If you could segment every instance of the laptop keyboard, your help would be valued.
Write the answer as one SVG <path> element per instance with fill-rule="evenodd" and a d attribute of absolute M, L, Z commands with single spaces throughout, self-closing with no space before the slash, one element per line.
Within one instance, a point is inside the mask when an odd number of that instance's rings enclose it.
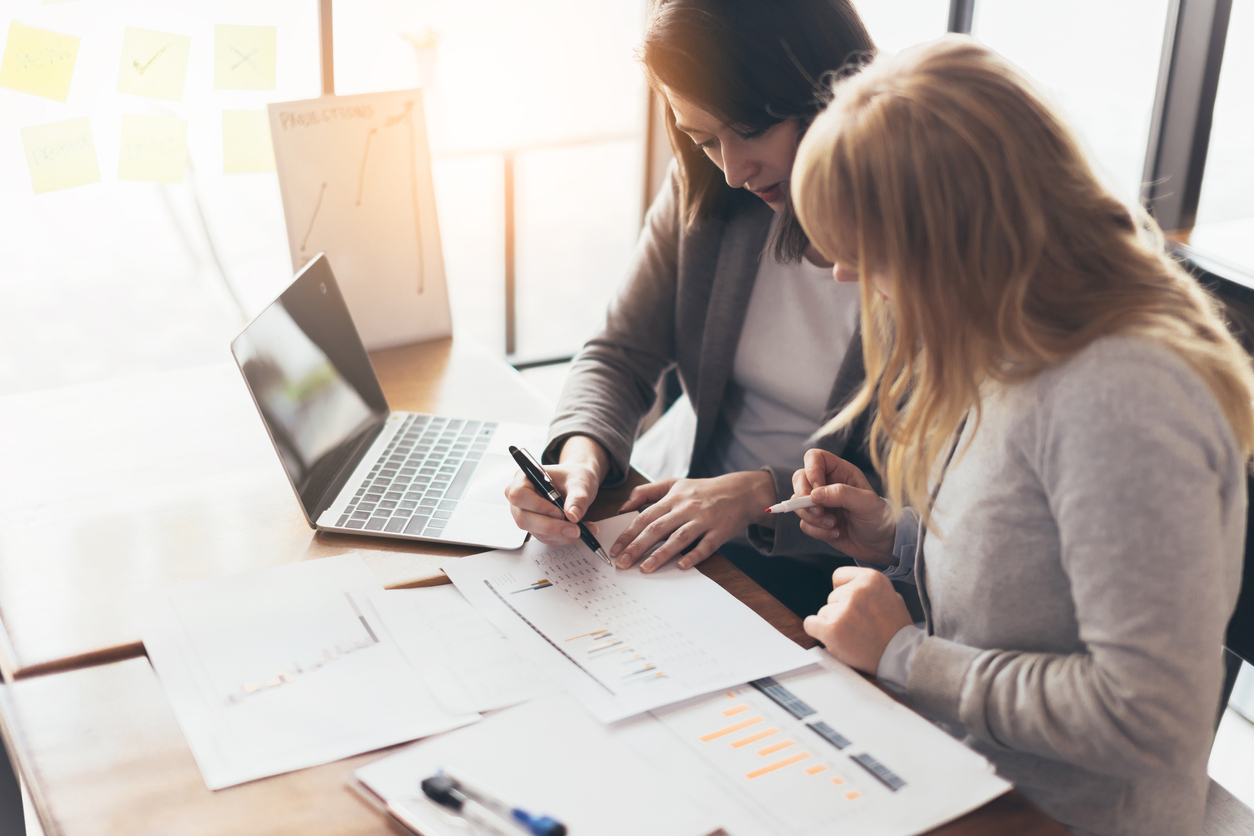
<path fill-rule="evenodd" d="M 437 537 L 441 535 L 499 424 L 416 414 L 409 416 L 360 486 L 336 527 Z"/>

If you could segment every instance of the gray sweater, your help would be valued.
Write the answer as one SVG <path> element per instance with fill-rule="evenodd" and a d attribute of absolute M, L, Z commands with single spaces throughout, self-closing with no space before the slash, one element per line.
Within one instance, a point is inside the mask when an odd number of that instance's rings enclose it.
<path fill-rule="evenodd" d="M 1220 647 L 1240 584 L 1246 511 L 1246 464 L 1212 392 L 1176 353 L 1147 339 L 1109 336 L 1023 385 L 988 389 L 978 430 L 971 419 L 937 496 L 936 531 L 928 534 L 914 568 L 930 631 L 913 658 L 906 692 L 910 704 L 959 733 L 1042 808 L 1078 833 L 1180 836 L 1200 833 L 1207 787 L 1207 764 L 1222 681 Z"/>

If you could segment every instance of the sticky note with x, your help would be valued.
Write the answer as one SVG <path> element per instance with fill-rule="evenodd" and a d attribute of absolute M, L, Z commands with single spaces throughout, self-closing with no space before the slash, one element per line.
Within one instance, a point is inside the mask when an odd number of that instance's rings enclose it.
<path fill-rule="evenodd" d="M 27 26 L 15 21 L 10 21 L 3 58 L 0 62 L 0 86 L 66 103 L 80 40 L 79 37 Z"/>
<path fill-rule="evenodd" d="M 277 31 L 275 27 L 261 26 L 215 25 L 215 56 L 214 89 L 243 89 L 248 90 L 275 89 L 275 76 Z"/>
<path fill-rule="evenodd" d="M 117 86 L 119 92 L 172 101 L 182 100 L 191 41 L 189 37 L 135 27 L 127 26 L 124 34 Z"/>

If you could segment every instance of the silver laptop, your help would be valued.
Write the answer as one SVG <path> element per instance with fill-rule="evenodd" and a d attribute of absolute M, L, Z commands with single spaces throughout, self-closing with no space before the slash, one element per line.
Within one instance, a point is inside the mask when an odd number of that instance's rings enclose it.
<path fill-rule="evenodd" d="M 310 525 L 321 530 L 502 548 L 520 547 L 526 535 L 514 523 L 503 491 L 518 469 L 507 450 L 509 444 L 541 450 L 547 435 L 543 426 L 391 411 L 324 254 L 306 265 L 282 294 L 246 326 L 232 342 L 232 351 Z"/>

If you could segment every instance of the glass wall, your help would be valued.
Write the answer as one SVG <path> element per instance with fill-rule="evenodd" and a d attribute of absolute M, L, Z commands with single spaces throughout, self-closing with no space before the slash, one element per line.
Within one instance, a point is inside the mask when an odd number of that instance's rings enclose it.
<path fill-rule="evenodd" d="M 526 3 L 492 0 L 475 2 L 359 0 L 335 6 L 336 89 L 340 94 L 424 85 L 456 333 L 504 351 L 504 157 L 513 154 L 516 236 L 517 354 L 523 358 L 573 352 L 598 327 L 610 294 L 624 274 L 638 230 L 643 172 L 644 82 L 633 53 L 644 24 L 645 0 L 548 0 Z"/>
<path fill-rule="evenodd" d="M 1234 0 L 1220 75 L 1205 171 L 1191 244 L 1208 253 L 1254 272 L 1254 48 L 1254 0 Z"/>
<path fill-rule="evenodd" d="M 950 0 L 856 0 L 855 5 L 878 48 L 886 53 L 895 53 L 913 44 L 937 38 L 946 32 Z"/>
<path fill-rule="evenodd" d="M 225 359 L 228 342 L 248 314 L 290 278 L 291 270 L 276 179 L 274 173 L 227 173 L 226 139 L 235 138 L 231 149 L 246 152 L 258 146 L 246 136 L 224 135 L 224 112 L 242 111 L 245 124 L 269 102 L 318 94 L 316 5 L 308 0 L 276 0 L 268 3 L 222 0 L 209 4 L 173 4 L 159 0 L 119 0 L 110 3 L 8 4 L 17 17 L 6 21 L 6 52 L 24 56 L 35 72 L 0 80 L 0 264 L 0 393 Z M 215 89 L 215 24 L 256 27 L 273 40 L 247 52 L 249 61 L 277 55 L 272 64 L 244 65 L 273 89 Z M 186 147 L 186 165 L 159 172 L 133 153 L 135 148 L 153 149 L 159 140 Z M 40 56 L 54 58 L 63 75 L 38 73 Z M 60 168 L 53 156 L 72 151 L 80 167 Z M 263 153 L 260 167 L 273 167 Z"/>
<path fill-rule="evenodd" d="M 0 79 L 0 224 L 0 297 L 0 394 L 227 359 L 228 340 L 292 275 L 277 181 L 262 116 L 266 103 L 319 96 L 318 0 L 217 0 L 201 4 L 140 1 L 30 3 L 12 7 L 5 34 L 16 55 L 53 55 L 72 70 L 65 88 L 26 90 Z M 504 350 L 504 153 L 514 154 L 518 297 L 518 352 L 528 354 L 574 350 L 596 326 L 634 245 L 640 213 L 644 84 L 633 53 L 644 19 L 644 0 L 538 0 L 524 4 L 490 0 L 469 3 L 356 1 L 335 4 L 336 87 L 341 94 L 418 86 L 426 88 L 434 173 L 456 334 Z M 175 148 L 185 135 L 186 163 L 165 172 L 128 169 L 124 157 L 136 125 L 158 126 Z M 61 171 L 69 180 L 33 179 L 28 149 L 68 148 L 72 139 L 85 154 L 89 141 L 97 172 Z M 235 56 L 215 54 L 219 25 L 259 28 L 232 32 L 263 39 Z M 226 65 L 262 75 L 250 89 L 224 89 L 216 75 Z"/>
<path fill-rule="evenodd" d="M 1138 202 L 1170 0 L 1052 0 L 1048 2 L 1024 2 L 1020 0 L 977 0 L 972 33 L 1024 69 L 1063 110 L 1110 185 L 1128 203 Z"/>

